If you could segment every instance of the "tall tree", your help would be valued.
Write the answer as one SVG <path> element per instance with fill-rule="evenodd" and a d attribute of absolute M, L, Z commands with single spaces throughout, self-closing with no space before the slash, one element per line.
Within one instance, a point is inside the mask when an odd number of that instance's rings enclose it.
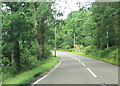
<path fill-rule="evenodd" d="M 3 20 L 3 24 L 2 28 L 3 32 L 3 45 L 8 46 L 9 50 L 9 53 L 11 53 L 10 60 L 13 66 L 16 66 L 18 71 L 20 70 L 20 41 L 24 39 L 21 39 L 25 36 L 24 35 L 26 32 L 27 31 L 31 28 L 31 25 L 29 21 L 27 21 L 27 18 L 26 18 L 24 10 L 22 8 L 24 3 L 17 2 L 15 3 L 5 3 L 7 7 L 8 5 L 10 8 L 10 10 L 5 14 L 4 15 Z M 4 51 L 3 53 L 5 53 Z"/>
<path fill-rule="evenodd" d="M 48 3 L 43 2 L 39 3 L 34 3 L 34 7 L 35 11 L 34 9 L 34 14 L 33 14 L 35 22 L 34 21 L 35 25 L 34 30 L 36 35 L 37 35 L 35 39 L 35 41 L 38 47 L 39 53 L 38 59 L 43 59 L 44 57 L 44 52 L 45 48 L 44 50 L 45 36 L 45 32 L 48 30 L 46 26 L 47 25 L 47 21 L 48 23 L 49 21 L 52 17 L 52 11 L 51 7 L 52 3 Z"/>

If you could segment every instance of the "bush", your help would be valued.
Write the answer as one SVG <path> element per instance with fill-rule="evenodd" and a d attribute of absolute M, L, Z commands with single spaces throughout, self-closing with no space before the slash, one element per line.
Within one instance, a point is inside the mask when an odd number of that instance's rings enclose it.
<path fill-rule="evenodd" d="M 97 57 L 102 58 L 104 58 L 105 57 L 104 52 L 104 50 L 99 50 L 95 51 L 97 52 Z"/>
<path fill-rule="evenodd" d="M 61 47 L 63 50 L 65 47 L 65 43 L 61 43 L 59 47 Z"/>
<path fill-rule="evenodd" d="M 3 56 L 1 57 L 3 57 L 2 62 L 2 79 L 6 79 L 7 78 L 12 77 L 17 73 L 16 68 L 17 67 L 13 67 L 10 63 L 9 59 Z"/>
<path fill-rule="evenodd" d="M 37 60 L 36 56 L 37 57 L 37 55 L 35 56 L 24 56 L 23 54 L 20 60 L 21 65 L 21 69 L 22 67 L 21 71 L 25 71 L 36 67 L 40 62 L 41 61 Z"/>
<path fill-rule="evenodd" d="M 118 49 L 114 49 L 116 50 L 112 50 L 109 55 L 109 59 L 111 59 L 111 58 L 115 60 L 113 61 L 118 61 Z"/>
<path fill-rule="evenodd" d="M 85 46 L 81 45 L 80 44 L 79 49 L 84 49 L 84 47 Z"/>
<path fill-rule="evenodd" d="M 83 51 L 84 47 L 83 45 L 75 45 L 75 50 L 73 51 L 78 52 L 79 52 Z"/>
<path fill-rule="evenodd" d="M 76 50 L 73 48 L 68 50 L 70 51 L 68 52 L 74 52 Z"/>
<path fill-rule="evenodd" d="M 86 55 L 92 51 L 91 48 L 91 46 L 88 46 L 84 48 L 84 51 Z"/>
<path fill-rule="evenodd" d="M 65 48 L 66 49 L 70 49 L 70 45 L 66 45 Z"/>
<path fill-rule="evenodd" d="M 44 46 L 45 51 L 44 49 L 44 57 L 46 58 L 50 57 L 51 53 L 50 49 L 51 51 L 51 46 L 46 44 Z"/>
<path fill-rule="evenodd" d="M 91 47 L 92 49 L 91 54 L 96 57 L 98 56 L 100 49 L 99 49 L 95 46 Z"/>
<path fill-rule="evenodd" d="M 110 48 L 106 49 L 108 48 L 105 49 L 100 51 L 99 50 L 100 58 L 105 58 L 105 56 L 109 56 L 111 49 Z"/>
<path fill-rule="evenodd" d="M 118 49 L 113 50 L 113 48 L 111 47 L 109 48 L 107 48 L 103 50 L 98 50 L 97 53 L 97 57 L 101 58 L 105 58 L 110 60 L 111 59 L 115 61 L 116 59 L 117 61 L 118 55 Z"/>
<path fill-rule="evenodd" d="M 20 59 L 21 71 L 24 71 L 29 70 L 35 67 L 39 64 L 39 61 L 37 59 L 38 51 L 37 46 L 33 43 L 31 43 L 31 45 L 27 47 L 26 48 L 21 45 L 20 48 L 21 46 L 21 50 L 23 50 L 23 52 L 21 51 L 20 55 Z"/>

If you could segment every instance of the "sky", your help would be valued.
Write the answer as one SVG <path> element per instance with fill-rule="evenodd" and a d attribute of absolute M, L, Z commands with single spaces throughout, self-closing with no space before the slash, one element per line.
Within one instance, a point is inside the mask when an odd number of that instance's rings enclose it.
<path fill-rule="evenodd" d="M 81 7 L 87 5 L 88 8 L 90 5 L 88 5 L 88 1 L 90 3 L 96 1 L 94 0 L 56 0 L 55 3 L 56 4 L 55 7 L 56 10 L 63 13 L 63 16 L 59 17 L 56 18 L 59 19 L 66 19 L 68 14 L 73 11 L 78 11 L 79 10 L 79 6 L 76 4 L 79 2 L 82 4 L 80 5 Z M 4 7 L 1 9 L 4 10 L 7 8 L 8 8 L 10 7 L 6 7 L 4 3 Z"/>
<path fill-rule="evenodd" d="M 87 5 L 87 7 L 91 6 L 86 4 L 88 4 L 88 1 L 90 3 L 95 1 L 93 0 L 58 0 L 54 3 L 58 4 L 56 6 L 57 11 L 59 11 L 63 13 L 63 16 L 61 17 L 57 17 L 57 19 L 66 19 L 68 14 L 73 11 L 78 11 L 79 9 L 79 5 L 78 7 L 77 2 L 80 2 L 81 3 L 81 7 Z"/>

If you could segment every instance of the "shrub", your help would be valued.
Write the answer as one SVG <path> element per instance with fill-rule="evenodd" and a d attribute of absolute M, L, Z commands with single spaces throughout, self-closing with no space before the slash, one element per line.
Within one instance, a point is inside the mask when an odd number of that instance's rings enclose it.
<path fill-rule="evenodd" d="M 80 44 L 79 49 L 84 49 L 84 47 L 85 46 L 81 45 Z"/>
<path fill-rule="evenodd" d="M 44 46 L 45 51 L 44 49 L 44 57 L 47 58 L 51 55 L 51 51 L 49 50 L 51 50 L 51 46 L 46 44 Z"/>
<path fill-rule="evenodd" d="M 20 61 L 21 65 L 21 69 L 22 67 L 21 71 L 25 71 L 33 68 L 37 66 L 40 62 L 41 61 L 37 60 L 36 56 L 37 57 L 37 55 L 35 56 L 24 56 L 23 54 Z"/>
<path fill-rule="evenodd" d="M 108 48 L 107 48 L 103 50 L 99 50 L 97 51 L 98 55 L 96 55 L 100 58 L 106 58 L 110 60 L 111 59 L 115 60 L 113 61 L 117 60 L 118 54 L 118 50 L 116 48 L 114 51 L 112 47 Z"/>
<path fill-rule="evenodd" d="M 91 48 L 91 46 L 88 46 L 84 48 L 84 51 L 86 55 L 92 51 Z"/>
<path fill-rule="evenodd" d="M 98 57 L 98 56 L 100 49 L 99 50 L 96 46 L 94 46 L 90 48 L 92 48 L 91 54 L 94 55 L 92 56 Z"/>
<path fill-rule="evenodd" d="M 65 43 L 61 43 L 59 47 L 61 47 L 63 50 L 65 47 Z"/>
<path fill-rule="evenodd" d="M 76 50 L 73 48 L 68 50 L 70 51 L 68 52 L 74 52 Z"/>
<path fill-rule="evenodd" d="M 66 45 L 65 48 L 66 49 L 70 49 L 70 45 Z"/>
<path fill-rule="evenodd" d="M 109 57 L 110 60 L 111 58 L 115 60 L 113 61 L 118 61 L 118 49 L 114 49 L 116 50 L 112 50 L 112 52 L 110 52 Z"/>
<path fill-rule="evenodd" d="M 6 79 L 7 78 L 12 77 L 17 73 L 16 68 L 16 67 L 11 65 L 9 59 L 7 57 L 1 56 L 3 57 L 2 62 L 2 79 Z"/>

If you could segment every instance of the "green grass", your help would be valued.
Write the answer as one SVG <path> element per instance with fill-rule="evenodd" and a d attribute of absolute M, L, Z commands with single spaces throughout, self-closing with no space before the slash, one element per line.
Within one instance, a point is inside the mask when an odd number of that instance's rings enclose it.
<path fill-rule="evenodd" d="M 9 78 L 5 80 L 3 80 L 3 84 L 29 84 L 35 77 L 34 78 L 35 75 L 40 73 L 41 74 L 45 73 L 47 71 L 58 63 L 60 60 L 58 57 L 51 57 L 49 58 L 43 62 L 44 63 L 35 68 L 31 70 L 27 71 L 15 76 L 14 78 Z"/>
<path fill-rule="evenodd" d="M 92 55 L 87 55 L 83 52 L 71 52 L 69 53 L 80 55 L 87 57 L 88 57 L 101 60 L 107 62 L 118 66 L 118 64 L 119 66 L 118 61 L 114 61 L 114 59 L 103 58 L 99 58 Z"/>
<path fill-rule="evenodd" d="M 69 48 L 68 50 L 64 49 L 62 49 L 58 48 L 57 51 L 69 52 Z"/>
<path fill-rule="evenodd" d="M 118 61 L 114 61 L 114 59 L 108 59 L 107 57 L 105 58 L 101 58 L 95 57 L 95 56 L 91 54 L 87 55 L 83 52 L 69 52 L 69 50 L 62 49 L 58 49 L 58 51 L 62 51 L 67 52 L 78 55 L 82 55 L 83 56 L 92 58 L 104 61 L 115 65 L 120 66 L 120 63 L 119 65 Z"/>
<path fill-rule="evenodd" d="M 83 52 L 71 52 L 69 53 L 80 55 L 87 57 L 88 57 L 101 60 L 107 62 L 118 66 L 119 65 L 118 61 L 114 61 L 114 59 L 103 58 L 99 58 L 92 55 L 87 55 Z"/>

